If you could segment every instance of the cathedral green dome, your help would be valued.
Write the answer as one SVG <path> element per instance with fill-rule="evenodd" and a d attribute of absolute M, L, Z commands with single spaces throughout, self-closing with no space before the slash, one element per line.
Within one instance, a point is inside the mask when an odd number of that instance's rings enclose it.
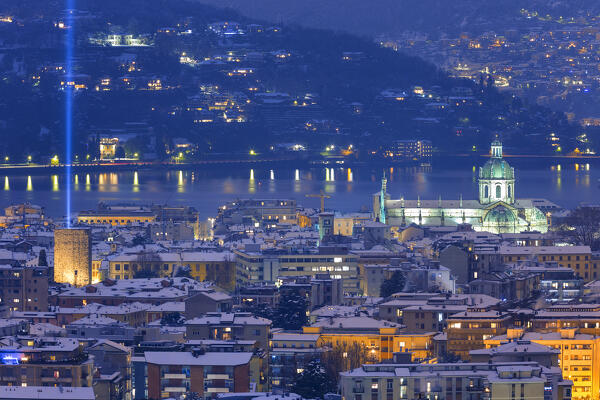
<path fill-rule="evenodd" d="M 499 205 L 488 212 L 484 220 L 484 224 L 495 225 L 502 225 L 513 224 L 517 222 L 517 220 L 514 214 L 511 210 L 504 206 Z"/>
<path fill-rule="evenodd" d="M 492 158 L 487 161 L 483 167 L 481 167 L 479 177 L 481 179 L 503 179 L 510 180 L 514 179 L 514 170 L 507 162 L 500 158 Z"/>

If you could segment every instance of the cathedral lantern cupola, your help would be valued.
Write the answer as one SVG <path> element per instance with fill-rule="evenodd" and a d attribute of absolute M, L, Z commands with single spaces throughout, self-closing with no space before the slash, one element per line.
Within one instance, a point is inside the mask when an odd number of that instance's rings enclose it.
<path fill-rule="evenodd" d="M 496 139 L 491 143 L 491 157 L 479 171 L 479 200 L 481 204 L 492 204 L 501 201 L 510 204 L 514 204 L 515 195 L 514 191 L 515 181 L 514 170 L 503 158 L 502 143 Z"/>

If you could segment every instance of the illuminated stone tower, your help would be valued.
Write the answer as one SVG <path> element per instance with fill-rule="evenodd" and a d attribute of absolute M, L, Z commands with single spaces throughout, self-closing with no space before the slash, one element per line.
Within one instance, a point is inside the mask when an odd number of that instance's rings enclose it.
<path fill-rule="evenodd" d="M 91 233 L 90 229 L 86 228 L 67 228 L 54 230 L 54 282 L 67 283 L 77 286 L 83 286 L 91 283 L 92 274 Z"/>

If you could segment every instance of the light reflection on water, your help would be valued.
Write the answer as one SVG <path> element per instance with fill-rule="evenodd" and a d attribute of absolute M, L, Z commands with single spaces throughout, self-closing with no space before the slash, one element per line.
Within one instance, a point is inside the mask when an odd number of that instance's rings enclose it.
<path fill-rule="evenodd" d="M 305 194 L 324 192 L 332 196 L 326 206 L 348 212 L 371 207 L 373 194 L 379 190 L 383 168 L 355 166 L 351 168 L 329 167 L 296 169 L 270 166 L 252 168 L 235 166 L 224 168 L 189 171 L 183 170 L 146 170 L 105 173 L 86 173 L 73 175 L 72 204 L 74 212 L 94 208 L 99 201 L 187 204 L 196 207 L 205 217 L 214 216 L 218 206 L 227 201 L 246 197 L 263 198 L 294 198 L 304 206 L 318 208 L 319 199 L 305 198 Z M 597 202 L 600 166 L 593 164 L 567 164 L 563 162 L 529 169 L 516 168 L 516 193 L 519 198 L 545 198 L 567 207 L 574 207 L 581 202 Z M 464 167 L 455 166 L 441 168 L 401 167 L 397 166 L 385 169 L 388 180 L 388 190 L 392 198 L 406 198 L 437 199 L 441 196 L 446 199 L 457 199 L 462 193 L 463 199 L 474 199 L 477 193 L 476 173 L 471 164 Z M 1 207 L 26 201 L 44 206 L 50 216 L 60 217 L 64 211 L 65 191 L 65 175 L 5 175 L 4 190 L 0 192 Z M 80 174 L 86 185 L 79 185 Z"/>

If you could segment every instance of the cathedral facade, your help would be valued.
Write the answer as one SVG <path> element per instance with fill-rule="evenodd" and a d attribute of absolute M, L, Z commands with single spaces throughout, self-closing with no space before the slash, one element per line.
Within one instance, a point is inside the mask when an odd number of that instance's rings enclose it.
<path fill-rule="evenodd" d="M 462 196 L 457 200 L 407 200 L 403 198 L 397 200 L 391 199 L 387 191 L 387 180 L 383 178 L 381 191 L 373 196 L 374 217 L 385 224 L 396 226 L 406 226 L 412 224 L 423 226 L 455 226 L 461 224 L 469 224 L 477 231 L 485 231 L 495 233 L 517 233 L 531 231 L 544 233 L 548 231 L 548 220 L 545 214 L 533 205 L 533 201 L 525 199 L 515 199 L 515 170 L 503 159 L 501 142 L 495 139 L 491 146 L 491 157 L 479 171 L 479 177 L 478 181 L 479 191 L 478 200 L 463 200 Z"/>

